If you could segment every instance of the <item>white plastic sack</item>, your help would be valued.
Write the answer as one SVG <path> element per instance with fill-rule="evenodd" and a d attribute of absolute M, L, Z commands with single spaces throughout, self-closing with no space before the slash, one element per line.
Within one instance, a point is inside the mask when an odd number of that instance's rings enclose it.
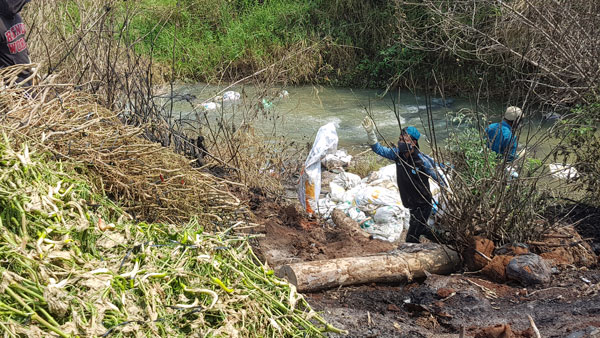
<path fill-rule="evenodd" d="M 377 182 L 386 181 L 391 181 L 395 184 L 397 184 L 396 175 L 396 164 L 392 164 L 383 167 L 376 171 L 370 174 L 367 179 L 367 183 L 374 185 L 377 185 Z"/>
<path fill-rule="evenodd" d="M 357 186 L 361 183 L 361 179 L 358 175 L 351 173 L 345 172 L 341 172 L 335 176 L 332 182 L 334 182 L 341 186 L 345 189 L 349 189 L 353 188 Z"/>
<path fill-rule="evenodd" d="M 305 210 L 310 213 L 314 212 L 311 206 L 311 200 L 314 206 L 319 197 L 321 188 L 321 161 L 326 154 L 335 152 L 337 148 L 338 138 L 335 126 L 332 122 L 321 127 L 317 133 L 313 146 L 305 162 L 301 176 L 298 191 L 298 195 L 300 202 Z"/>
<path fill-rule="evenodd" d="M 383 206 L 377 209 L 373 217 L 374 223 L 371 228 L 365 229 L 375 238 L 391 242 L 395 242 L 400 239 L 403 231 L 407 231 L 410 219 L 410 211 L 406 208 L 402 206 Z"/>
<path fill-rule="evenodd" d="M 358 193 L 364 189 L 364 185 L 359 185 L 355 187 L 350 189 L 345 192 L 342 198 L 342 201 L 347 203 L 354 204 L 355 204 L 355 198 Z"/>
<path fill-rule="evenodd" d="M 337 175 L 334 178 L 329 184 L 330 190 L 330 195 L 332 200 L 338 202 L 352 202 L 354 194 L 350 196 L 346 193 L 348 189 L 352 189 L 361 184 L 361 178 L 357 175 L 352 173 L 342 172 Z"/>
<path fill-rule="evenodd" d="M 564 165 L 559 163 L 554 163 L 552 164 L 548 164 L 550 171 L 551 175 L 559 179 L 574 179 L 579 177 L 578 170 L 577 172 L 576 168 L 568 165 Z"/>
<path fill-rule="evenodd" d="M 408 230 L 408 221 L 405 225 L 403 222 L 404 219 L 409 219 L 410 215 L 410 211 L 406 208 L 402 206 L 382 206 L 376 210 L 373 220 L 377 223 L 381 224 L 390 223 L 402 223 Z"/>
<path fill-rule="evenodd" d="M 328 198 L 323 198 L 319 199 L 318 204 L 312 205 L 313 210 L 316 210 L 318 214 L 322 217 L 328 220 L 331 216 L 331 212 L 336 208 L 337 204 L 330 199 Z"/>
<path fill-rule="evenodd" d="M 356 205 L 362 209 L 362 207 L 367 207 L 367 205 L 373 205 L 377 207 L 382 206 L 402 206 L 402 204 L 398 190 L 393 190 L 382 187 L 376 186 L 368 186 L 363 189 L 359 191 L 354 200 Z"/>
<path fill-rule="evenodd" d="M 352 159 L 352 156 L 348 154 L 345 150 L 338 150 L 333 154 L 327 154 L 322 161 L 323 166 L 329 170 L 336 168 L 347 167 L 350 163 Z"/>
<path fill-rule="evenodd" d="M 332 182 L 329 183 L 331 200 L 338 202 L 344 202 L 343 198 L 346 191 L 343 186 L 340 185 L 332 181 Z"/>
<path fill-rule="evenodd" d="M 232 102 L 237 101 L 239 100 L 241 96 L 239 92 L 231 91 L 227 91 L 223 94 L 222 98 L 224 102 Z"/>

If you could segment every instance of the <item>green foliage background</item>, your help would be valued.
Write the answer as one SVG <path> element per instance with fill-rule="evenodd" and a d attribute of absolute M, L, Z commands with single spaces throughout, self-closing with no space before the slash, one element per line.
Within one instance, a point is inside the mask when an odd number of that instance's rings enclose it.
<path fill-rule="evenodd" d="M 152 55 L 158 61 L 170 64 L 174 59 L 176 77 L 211 82 L 234 79 L 251 74 L 297 50 L 296 46 L 314 46 L 310 55 L 317 68 L 290 65 L 299 69 L 287 80 L 293 83 L 308 82 L 374 87 L 384 85 L 397 74 L 411 67 L 417 67 L 426 59 L 423 53 L 408 49 L 394 42 L 395 20 L 393 3 L 389 1 L 379 1 L 277 0 L 254 1 L 249 0 L 142 0 L 141 4 L 143 13 L 135 17 L 130 27 L 133 37 L 142 39 L 141 51 Z"/>

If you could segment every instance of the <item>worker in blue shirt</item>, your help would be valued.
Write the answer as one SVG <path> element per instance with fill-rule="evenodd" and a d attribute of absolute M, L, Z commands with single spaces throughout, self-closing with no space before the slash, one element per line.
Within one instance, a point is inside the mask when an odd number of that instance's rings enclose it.
<path fill-rule="evenodd" d="M 432 233 L 427 225 L 427 221 L 432 211 L 432 196 L 429 183 L 429 176 L 442 183 L 434 167 L 434 160 L 419 151 L 418 142 L 420 135 L 419 131 L 413 126 L 402 129 L 397 147 L 388 148 L 378 143 L 374 128 L 374 123 L 369 117 L 365 117 L 362 124 L 367 133 L 368 141 L 372 149 L 376 154 L 394 161 L 396 165 L 397 182 L 400 195 L 403 205 L 410 210 L 410 219 L 406 242 L 418 244 L 421 234 L 434 241 Z"/>
<path fill-rule="evenodd" d="M 490 124 L 485 130 L 487 137 L 487 146 L 493 151 L 502 156 L 506 156 L 507 161 L 511 162 L 518 157 L 516 153 L 517 147 L 517 138 L 514 134 L 515 131 L 522 119 L 523 115 L 522 111 L 519 107 L 511 106 L 506 109 L 503 120 L 499 123 Z"/>

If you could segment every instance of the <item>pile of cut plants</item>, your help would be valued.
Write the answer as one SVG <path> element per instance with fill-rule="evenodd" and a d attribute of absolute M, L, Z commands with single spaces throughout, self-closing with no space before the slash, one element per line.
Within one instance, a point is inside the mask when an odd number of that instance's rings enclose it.
<path fill-rule="evenodd" d="M 213 234 L 204 231 L 204 225 L 195 219 L 183 225 L 136 223 L 116 205 L 91 186 L 80 172 L 84 170 L 75 162 L 61 162 L 52 160 L 49 155 L 33 151 L 26 144 L 14 145 L 5 135 L 0 145 L 0 250 L 1 267 L 0 328 L 9 336 L 122 336 L 134 333 L 149 336 L 213 335 L 218 336 L 317 336 L 328 330 L 338 331 L 326 323 L 289 284 L 275 277 L 273 272 L 258 262 L 249 245 L 248 238 L 234 235 L 234 228 L 248 226 L 242 221 L 228 224 L 228 230 Z"/>
<path fill-rule="evenodd" d="M 326 323 L 296 291 L 295 287 L 280 279 L 257 259 L 250 246 L 252 236 L 240 234 L 242 229 L 254 226 L 247 219 L 243 204 L 225 188 L 228 184 L 207 173 L 193 169 L 188 160 L 169 149 L 140 138 L 142 129 L 122 124 L 116 114 L 95 103 L 93 96 L 79 92 L 69 86 L 48 82 L 25 89 L 13 86 L 11 80 L 20 70 L 16 67 L 0 71 L 0 77 L 6 86 L 0 94 L 0 258 L 0 329 L 6 337 L 136 336 L 169 337 L 194 336 L 322 336 L 326 331 L 343 332 Z"/>

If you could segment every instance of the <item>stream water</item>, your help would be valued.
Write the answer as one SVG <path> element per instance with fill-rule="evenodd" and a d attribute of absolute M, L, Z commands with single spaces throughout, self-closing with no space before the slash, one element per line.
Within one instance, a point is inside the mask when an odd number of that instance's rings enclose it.
<path fill-rule="evenodd" d="M 264 132 L 271 132 L 273 128 L 273 119 L 277 120 L 277 133 L 291 140 L 306 142 L 312 142 L 319 128 L 326 123 L 335 122 L 339 139 L 339 147 L 348 149 L 351 153 L 365 149 L 366 135 L 360 124 L 367 112 L 374 118 L 379 132 L 387 141 L 396 142 L 399 129 L 394 107 L 398 113 L 403 127 L 412 125 L 418 128 L 427 141 L 432 142 L 432 129 L 438 143 L 443 144 L 449 133 L 460 128 L 459 123 L 451 118 L 459 111 L 474 110 L 484 113 L 488 122 L 499 122 L 506 105 L 501 102 L 477 102 L 473 99 L 453 97 L 447 98 L 431 97 L 430 114 L 427 113 L 426 96 L 422 93 L 412 93 L 408 91 L 389 92 L 382 96 L 382 90 L 341 88 L 305 85 L 301 86 L 286 87 L 287 96 L 282 98 L 273 95 L 274 99 L 265 103 L 269 106 L 268 111 L 261 123 Z M 193 99 L 196 104 L 205 101 L 221 91 L 222 87 L 199 84 L 175 87 L 175 94 Z M 552 125 L 552 121 L 544 121 L 541 117 L 541 113 L 529 114 L 520 136 L 520 145 L 527 139 L 537 139 Z M 257 103 L 258 88 L 250 86 L 227 88 L 242 93 L 240 102 Z M 173 117 L 186 116 L 191 118 L 195 116 L 189 103 L 181 101 L 174 104 Z M 231 110 L 243 111 L 239 104 L 236 108 L 227 107 L 207 112 L 213 118 L 222 113 L 231 114 Z M 551 145 L 538 144 L 535 148 L 547 153 Z M 423 151 L 429 151 L 429 143 L 420 141 Z M 282 89 L 271 89 L 270 93 L 282 92 Z"/>

